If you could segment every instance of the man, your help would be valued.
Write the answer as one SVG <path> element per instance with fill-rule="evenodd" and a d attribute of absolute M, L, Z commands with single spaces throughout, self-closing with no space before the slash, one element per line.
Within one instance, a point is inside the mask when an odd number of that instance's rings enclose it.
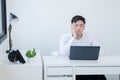
<path fill-rule="evenodd" d="M 63 56 L 69 56 L 70 52 L 70 46 L 99 46 L 98 42 L 94 39 L 94 37 L 84 32 L 85 28 L 85 22 L 86 24 L 85 19 L 85 18 L 79 15 L 77 15 L 73 17 L 71 21 L 71 29 L 72 33 L 69 33 L 62 36 L 60 42 L 60 55 Z M 80 75 L 76 77 L 78 78 L 76 79 L 81 80 L 106 80 L 105 76 L 103 75 Z"/>

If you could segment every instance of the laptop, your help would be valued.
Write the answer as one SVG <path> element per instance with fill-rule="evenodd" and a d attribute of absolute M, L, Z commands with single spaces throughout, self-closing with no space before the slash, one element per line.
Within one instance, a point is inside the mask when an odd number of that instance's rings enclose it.
<path fill-rule="evenodd" d="M 98 60 L 99 53 L 100 49 L 100 46 L 71 46 L 70 51 L 70 57 L 69 55 L 70 60 Z"/>

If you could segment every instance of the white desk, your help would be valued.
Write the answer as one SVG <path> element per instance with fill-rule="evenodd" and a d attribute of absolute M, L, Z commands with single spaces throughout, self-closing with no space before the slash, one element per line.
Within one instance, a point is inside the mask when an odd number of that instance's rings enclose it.
<path fill-rule="evenodd" d="M 86 75 L 97 74 L 120 74 L 120 56 L 104 56 L 99 58 L 99 60 L 95 61 L 86 61 L 78 60 L 80 61 L 69 60 L 68 57 L 59 57 L 49 56 L 45 56 L 43 57 L 44 63 L 44 80 L 76 80 L 76 75 L 82 75 L 86 74 L 84 75 L 88 74 Z"/>
<path fill-rule="evenodd" d="M 43 79 L 43 75 L 42 70 L 43 72 L 42 67 L 42 61 L 41 56 L 39 51 L 37 51 L 37 54 L 35 58 L 36 58 L 34 62 L 32 63 L 27 63 L 27 59 L 25 55 L 25 53 L 23 50 L 22 54 L 24 58 L 26 61 L 26 63 L 24 64 L 15 64 L 11 62 L 9 62 L 7 58 L 8 56 L 7 55 L 9 54 L 0 54 L 0 80 L 43 80 L 42 77 Z"/>

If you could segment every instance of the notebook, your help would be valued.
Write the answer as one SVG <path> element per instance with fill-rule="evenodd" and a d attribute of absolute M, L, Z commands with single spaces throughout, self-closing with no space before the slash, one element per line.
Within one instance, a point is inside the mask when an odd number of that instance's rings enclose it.
<path fill-rule="evenodd" d="M 100 46 L 71 46 L 70 49 L 70 55 L 69 56 L 70 60 L 98 60 L 99 53 L 100 49 Z"/>

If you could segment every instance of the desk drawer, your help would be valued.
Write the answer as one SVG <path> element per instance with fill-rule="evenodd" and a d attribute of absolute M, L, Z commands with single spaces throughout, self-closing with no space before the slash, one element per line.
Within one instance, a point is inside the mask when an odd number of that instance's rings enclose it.
<path fill-rule="evenodd" d="M 71 77 L 69 78 L 65 77 L 67 78 L 59 77 L 55 78 L 57 77 L 53 78 L 47 78 L 47 80 L 73 80 L 73 78 Z"/>
<path fill-rule="evenodd" d="M 77 75 L 81 75 L 84 74 L 82 75 L 87 74 L 120 74 L 120 67 L 103 67 L 105 66 L 97 67 L 93 67 L 89 66 L 91 67 L 76 67 L 76 73 Z"/>
<path fill-rule="evenodd" d="M 47 70 L 47 75 L 72 75 L 73 73 L 73 68 L 71 67 L 48 67 Z"/>

